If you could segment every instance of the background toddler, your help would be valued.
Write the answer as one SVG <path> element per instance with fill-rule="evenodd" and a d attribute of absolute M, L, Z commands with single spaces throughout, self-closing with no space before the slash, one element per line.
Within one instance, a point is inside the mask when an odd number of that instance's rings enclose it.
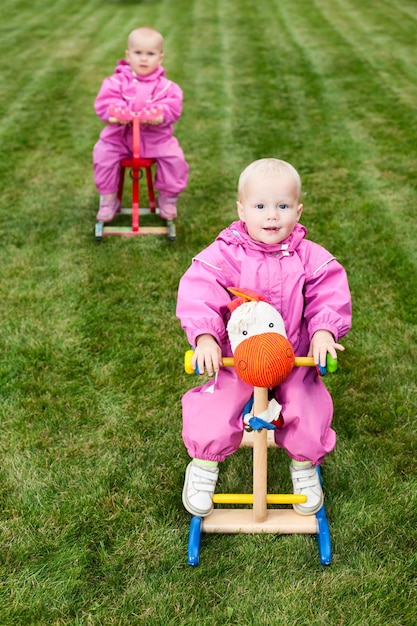
<path fill-rule="evenodd" d="M 96 220 L 107 222 L 112 220 L 120 208 L 120 202 L 117 198 L 120 159 L 132 157 L 132 124 L 120 119 L 115 123 L 109 123 L 109 118 L 114 116 L 109 113 L 109 105 L 136 112 L 158 106 L 162 112 L 157 118 L 141 124 L 140 154 L 142 158 L 155 158 L 157 162 L 155 187 L 159 192 L 158 203 L 161 217 L 165 219 L 174 219 L 178 216 L 176 207 L 178 196 L 186 187 L 189 169 L 182 150 L 173 134 L 174 124 L 180 117 L 182 112 L 183 94 L 179 86 L 166 78 L 164 69 L 161 64 L 164 57 L 162 35 L 151 27 L 141 27 L 131 32 L 128 38 L 125 60 L 118 60 L 113 76 L 105 78 L 95 101 L 95 109 L 97 114 L 107 125 L 102 131 L 93 151 L 94 175 L 95 183 L 100 195 L 100 206 Z"/>

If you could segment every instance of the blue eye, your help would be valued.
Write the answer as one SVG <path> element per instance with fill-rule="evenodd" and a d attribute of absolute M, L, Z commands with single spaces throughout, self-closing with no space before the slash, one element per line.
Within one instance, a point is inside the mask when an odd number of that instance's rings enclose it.
<path fill-rule="evenodd" d="M 255 208 L 260 209 L 264 209 L 265 207 L 266 206 L 262 203 L 258 203 L 260 204 L 256 204 L 255 207 Z"/>
<path fill-rule="evenodd" d="M 280 204 L 279 207 L 281 209 L 287 209 L 288 207 L 288 205 L 286 204 Z"/>

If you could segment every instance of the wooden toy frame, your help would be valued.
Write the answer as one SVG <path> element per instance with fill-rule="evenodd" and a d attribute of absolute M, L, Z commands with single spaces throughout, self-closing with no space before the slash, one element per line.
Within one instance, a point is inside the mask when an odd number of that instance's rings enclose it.
<path fill-rule="evenodd" d="M 175 224 L 173 220 L 167 220 L 165 226 L 140 226 L 140 215 L 159 214 L 159 210 L 156 206 L 152 174 L 152 168 L 156 163 L 156 159 L 144 159 L 140 157 L 140 128 L 141 114 L 129 113 L 129 118 L 132 123 L 132 129 L 133 143 L 132 158 L 122 160 L 120 164 L 120 175 L 118 193 L 118 199 L 122 201 L 125 169 L 130 169 L 132 181 L 132 208 L 122 208 L 119 213 L 133 216 L 131 226 L 119 226 L 111 224 L 106 225 L 101 221 L 96 221 L 95 232 L 95 239 L 100 242 L 104 236 L 115 235 L 130 237 L 150 234 L 155 235 L 167 235 L 170 241 L 175 241 L 176 237 Z M 150 208 L 141 208 L 139 182 L 143 170 L 145 169 Z"/>
<path fill-rule="evenodd" d="M 249 446 L 253 447 L 253 494 L 215 494 L 212 501 L 216 504 L 252 504 L 252 509 L 238 509 L 216 508 L 206 517 L 193 516 L 190 523 L 188 546 L 188 565 L 197 566 L 199 562 L 202 533 L 235 534 L 239 533 L 254 534 L 262 533 L 271 534 L 307 534 L 316 536 L 319 550 L 320 563 L 324 566 L 331 565 L 332 553 L 329 527 L 324 505 L 315 515 L 302 516 L 298 514 L 292 509 L 270 509 L 267 505 L 292 504 L 306 502 L 306 496 L 290 494 L 267 494 L 267 448 L 276 444 L 267 436 L 274 431 L 263 429 L 245 435 L 242 441 L 241 447 Z M 254 415 L 258 415 L 268 408 L 268 389 L 254 387 Z M 309 357 L 296 357 L 295 365 L 315 366 L 314 361 Z M 223 359 L 223 365 L 232 365 L 233 358 Z M 187 362 L 185 370 L 189 372 Z"/>

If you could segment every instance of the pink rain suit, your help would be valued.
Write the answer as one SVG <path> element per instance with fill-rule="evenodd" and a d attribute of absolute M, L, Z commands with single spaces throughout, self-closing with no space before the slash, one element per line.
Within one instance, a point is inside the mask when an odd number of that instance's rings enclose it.
<path fill-rule="evenodd" d="M 161 65 L 153 72 L 146 76 L 140 76 L 133 73 L 128 63 L 124 60 L 119 60 L 113 75 L 104 79 L 94 105 L 97 114 L 107 125 L 102 131 L 93 151 L 94 174 L 96 187 L 101 195 L 116 193 L 119 179 L 119 161 L 124 158 L 132 158 L 132 125 L 109 124 L 109 104 L 135 111 L 158 105 L 162 106 L 164 120 L 161 125 L 141 125 L 140 155 L 144 158 L 154 158 L 158 161 L 155 182 L 155 188 L 164 196 L 175 197 L 186 188 L 189 169 L 182 150 L 173 134 L 175 122 L 180 118 L 182 110 L 182 91 L 180 87 L 165 77 L 165 71 Z"/>
<path fill-rule="evenodd" d="M 267 245 L 250 239 L 243 222 L 234 222 L 219 234 L 214 242 L 194 258 L 191 266 L 181 279 L 178 292 L 177 313 L 190 344 L 195 347 L 196 338 L 202 334 L 211 334 L 221 346 L 223 356 L 231 356 L 231 349 L 225 326 L 230 316 L 227 305 L 232 296 L 226 289 L 233 286 L 250 289 L 263 295 L 282 315 L 288 337 L 297 356 L 307 356 L 311 339 L 316 330 L 329 330 L 337 341 L 347 333 L 351 324 L 351 297 L 345 270 L 327 250 L 305 238 L 307 230 L 298 223 L 289 237 L 277 245 Z M 183 414 L 183 439 L 190 457 L 214 461 L 222 461 L 239 447 L 243 432 L 242 412 L 254 389 L 238 378 L 233 368 L 221 368 L 219 374 L 203 385 L 192 389 L 185 393 L 182 400 Z M 333 411 L 332 398 L 314 367 L 295 367 L 288 378 L 274 390 L 277 401 L 282 405 L 283 427 L 274 431 L 276 444 L 286 450 L 290 458 L 319 465 L 323 459 L 335 446 L 336 435 L 331 426 Z"/>

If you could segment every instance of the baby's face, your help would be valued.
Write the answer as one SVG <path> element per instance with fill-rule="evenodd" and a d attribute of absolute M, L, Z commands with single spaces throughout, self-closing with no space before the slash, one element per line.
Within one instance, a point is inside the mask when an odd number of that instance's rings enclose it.
<path fill-rule="evenodd" d="M 255 176 L 248 180 L 237 203 L 238 214 L 240 219 L 245 223 L 249 234 L 254 240 L 267 244 L 276 244 L 286 239 L 292 232 L 301 215 L 303 207 L 299 202 L 299 193 L 296 183 L 291 177 L 284 175 L 274 176 Z"/>
<path fill-rule="evenodd" d="M 133 71 L 138 75 L 145 76 L 153 72 L 162 62 L 164 55 L 160 47 L 159 41 L 152 35 L 146 35 L 142 34 L 135 37 L 126 51 L 126 59 Z"/>

